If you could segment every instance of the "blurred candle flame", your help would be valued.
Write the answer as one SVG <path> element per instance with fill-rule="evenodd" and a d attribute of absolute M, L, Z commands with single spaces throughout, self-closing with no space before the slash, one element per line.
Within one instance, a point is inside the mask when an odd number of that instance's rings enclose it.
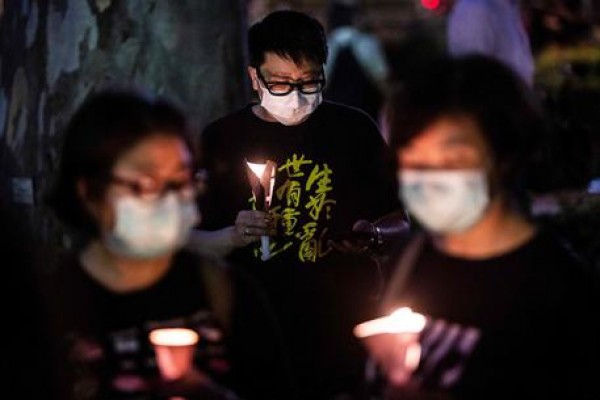
<path fill-rule="evenodd" d="M 418 333 L 422 331 L 426 323 L 426 318 L 421 314 L 413 312 L 409 307 L 401 307 L 396 310 L 387 316 L 367 321 L 358 325 L 354 329 L 355 336 L 361 338 L 378 334 L 407 333 Z"/>
<path fill-rule="evenodd" d="M 198 334 L 194 330 L 183 328 L 160 328 L 152 331 L 149 336 L 150 342 L 155 345 L 168 346 L 188 346 L 196 344 L 199 338 Z"/>

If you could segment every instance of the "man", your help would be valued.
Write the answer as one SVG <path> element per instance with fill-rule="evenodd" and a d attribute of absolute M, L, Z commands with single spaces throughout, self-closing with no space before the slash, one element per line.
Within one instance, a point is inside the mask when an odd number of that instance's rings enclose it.
<path fill-rule="evenodd" d="M 371 315 L 381 282 L 380 270 L 366 257 L 337 251 L 330 242 L 351 230 L 358 220 L 373 220 L 399 208 L 392 158 L 373 121 L 364 112 L 321 100 L 325 83 L 323 67 L 327 59 L 327 46 L 323 28 L 316 19 L 295 11 L 276 11 L 251 27 L 249 33 L 250 65 L 247 72 L 260 101 L 210 124 L 203 133 L 201 146 L 205 167 L 209 174 L 208 191 L 201 201 L 203 223 L 190 242 L 197 248 L 228 256 L 235 264 L 252 272 L 264 286 L 281 324 L 284 343 L 289 351 L 292 370 L 298 386 L 298 397 L 302 399 L 330 399 L 341 393 L 354 390 L 362 373 L 363 352 L 359 344 L 351 337 L 353 325 Z M 246 163 L 263 163 L 270 161 L 267 172 L 275 162 L 273 191 L 268 176 L 261 186 Z M 267 213 L 265 199 L 270 200 Z"/>
<path fill-rule="evenodd" d="M 524 27 L 518 0 L 458 0 L 449 14 L 447 33 L 448 49 L 451 55 L 461 55 L 471 53 L 478 53 L 493 57 L 503 62 L 517 72 L 529 85 L 533 85 L 534 62 L 527 33 Z"/>

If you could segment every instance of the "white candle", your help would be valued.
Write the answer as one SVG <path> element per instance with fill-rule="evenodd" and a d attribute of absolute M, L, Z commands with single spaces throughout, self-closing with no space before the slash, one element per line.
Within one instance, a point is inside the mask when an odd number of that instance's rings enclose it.
<path fill-rule="evenodd" d="M 270 240 L 269 236 L 265 235 L 264 235 L 262 236 L 261 237 L 261 260 L 265 261 L 269 259 L 270 257 Z"/>

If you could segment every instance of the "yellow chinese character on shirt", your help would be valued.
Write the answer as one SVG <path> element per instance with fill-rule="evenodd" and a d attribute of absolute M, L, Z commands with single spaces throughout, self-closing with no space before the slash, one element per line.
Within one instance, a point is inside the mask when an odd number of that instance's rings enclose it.
<path fill-rule="evenodd" d="M 309 222 L 303 226 L 303 232 L 297 234 L 297 236 L 301 241 L 299 248 L 298 255 L 301 261 L 316 261 L 318 253 L 318 241 L 314 238 L 317 228 L 317 222 Z"/>
<path fill-rule="evenodd" d="M 293 154 L 292 159 L 288 159 L 282 166 L 277 169 L 280 171 L 286 171 L 288 177 L 300 177 L 304 176 L 304 172 L 301 171 L 303 165 L 312 164 L 312 160 L 305 160 L 303 154 L 300 158 L 295 154 Z"/>

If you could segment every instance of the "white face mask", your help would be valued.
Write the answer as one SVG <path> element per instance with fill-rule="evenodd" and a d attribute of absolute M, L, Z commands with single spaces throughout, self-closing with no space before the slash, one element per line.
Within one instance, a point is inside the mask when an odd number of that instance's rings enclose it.
<path fill-rule="evenodd" d="M 111 250 L 120 255 L 137 259 L 147 259 L 162 256 L 181 248 L 187 240 L 191 229 L 199 221 L 199 215 L 195 204 L 192 199 L 181 199 L 176 193 L 170 192 L 165 195 L 156 199 L 150 200 L 141 199 L 133 196 L 126 196 L 118 198 L 115 205 L 115 224 L 112 231 L 104 235 L 104 243 Z"/>
<path fill-rule="evenodd" d="M 274 96 L 265 88 L 261 86 L 261 106 L 265 108 L 275 119 L 284 125 L 290 126 L 299 124 L 309 117 L 321 103 L 322 99 L 321 93 L 309 94 L 304 94 L 296 90 L 284 96 Z"/>
<path fill-rule="evenodd" d="M 485 171 L 476 169 L 470 170 L 445 170 L 429 171 L 405 169 L 400 174 L 400 196 L 411 214 L 428 230 L 437 233 L 456 233 L 464 231 L 471 227 L 480 220 L 489 203 L 489 193 Z"/>

